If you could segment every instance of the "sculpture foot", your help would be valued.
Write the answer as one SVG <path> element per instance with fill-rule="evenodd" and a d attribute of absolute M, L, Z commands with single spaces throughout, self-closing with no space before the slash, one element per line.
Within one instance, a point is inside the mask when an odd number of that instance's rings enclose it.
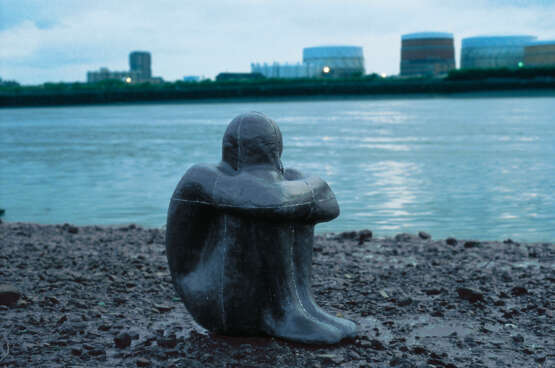
<path fill-rule="evenodd" d="M 330 324 L 335 327 L 339 329 L 343 335 L 342 339 L 347 338 L 351 338 L 355 337 L 358 332 L 358 328 L 356 324 L 352 321 L 347 319 L 334 316 L 322 310 L 315 302 L 309 303 L 312 306 L 305 306 L 308 311 L 314 318 Z"/>
<path fill-rule="evenodd" d="M 269 315 L 265 316 L 264 320 L 266 328 L 264 329 L 267 334 L 295 342 L 310 344 L 335 344 L 345 338 L 343 331 L 333 325 L 316 319 L 299 311 L 288 311 L 284 317 L 280 319 L 276 319 Z"/>

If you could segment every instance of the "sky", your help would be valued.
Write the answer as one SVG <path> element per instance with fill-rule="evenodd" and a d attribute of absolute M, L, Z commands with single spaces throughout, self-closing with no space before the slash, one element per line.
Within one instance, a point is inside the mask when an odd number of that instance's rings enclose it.
<path fill-rule="evenodd" d="M 86 81 L 86 71 L 107 67 L 112 70 L 128 70 L 128 53 L 134 50 L 151 51 L 153 75 L 172 81 L 187 75 L 197 75 L 211 78 L 220 72 L 250 72 L 250 62 L 301 62 L 303 47 L 327 45 L 354 45 L 364 47 L 366 73 L 399 74 L 401 34 L 425 31 L 440 31 L 454 33 L 457 64 L 460 56 L 460 42 L 462 38 L 479 35 L 532 34 L 541 39 L 555 39 L 555 0 L 280 0 L 155 0 L 0 0 L 0 78 L 27 84 L 64 81 Z"/>

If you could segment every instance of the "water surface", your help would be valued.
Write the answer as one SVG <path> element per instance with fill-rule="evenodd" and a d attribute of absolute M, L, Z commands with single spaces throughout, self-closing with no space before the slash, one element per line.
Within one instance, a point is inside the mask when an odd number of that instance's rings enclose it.
<path fill-rule="evenodd" d="M 337 220 L 317 226 L 318 232 L 369 228 L 380 236 L 424 230 L 436 238 L 449 236 L 495 240 L 507 238 L 532 241 L 555 241 L 555 98 L 441 98 L 433 99 L 207 103 L 128 105 L 11 109 L 0 109 L 0 208 L 6 209 L 5 220 L 45 223 L 106 224 L 136 223 L 147 226 L 160 226 L 165 223 L 167 205 L 173 189 L 187 168 L 196 163 L 215 163 L 220 160 L 221 139 L 227 123 L 237 114 L 252 110 L 263 112 L 278 122 L 284 137 L 284 165 L 323 177 L 329 182 L 339 201 L 342 213 Z"/>

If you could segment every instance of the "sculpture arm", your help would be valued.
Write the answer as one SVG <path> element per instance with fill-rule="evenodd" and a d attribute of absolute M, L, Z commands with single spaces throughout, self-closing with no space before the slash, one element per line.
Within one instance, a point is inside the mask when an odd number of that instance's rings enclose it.
<path fill-rule="evenodd" d="M 260 217 L 272 220 L 285 220 L 309 223 L 328 221 L 336 217 L 340 212 L 334 195 L 329 187 L 322 179 L 315 177 L 304 178 L 297 180 L 284 180 L 278 181 L 266 180 L 246 172 L 241 172 L 236 175 L 229 175 L 214 167 L 202 166 L 194 166 L 189 170 L 176 190 L 172 199 L 177 200 L 203 203 L 233 214 Z"/>

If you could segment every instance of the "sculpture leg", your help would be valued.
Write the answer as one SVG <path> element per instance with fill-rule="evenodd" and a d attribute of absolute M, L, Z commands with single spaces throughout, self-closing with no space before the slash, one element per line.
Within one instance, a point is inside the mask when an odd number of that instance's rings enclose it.
<path fill-rule="evenodd" d="M 293 255 L 294 238 L 289 230 L 290 226 L 286 224 L 278 225 L 271 223 L 264 225 L 258 223 L 252 230 L 256 232 L 257 245 L 263 254 L 265 282 L 258 285 L 268 290 L 268 298 L 265 302 L 266 307 L 262 317 L 263 323 L 263 331 L 269 335 L 303 343 L 330 344 L 340 341 L 344 334 L 339 328 L 316 317 L 305 308 L 301 300 L 300 292 L 295 275 L 295 267 Z"/>
<path fill-rule="evenodd" d="M 342 334 L 342 338 L 353 337 L 357 334 L 357 327 L 355 323 L 346 319 L 336 317 L 322 310 L 316 303 L 311 290 L 312 262 L 312 253 L 314 234 L 314 226 L 310 225 L 293 224 L 291 229 L 294 234 L 295 239 L 293 253 L 296 283 L 301 302 L 305 308 L 314 318 L 330 324 L 339 329 Z"/>

